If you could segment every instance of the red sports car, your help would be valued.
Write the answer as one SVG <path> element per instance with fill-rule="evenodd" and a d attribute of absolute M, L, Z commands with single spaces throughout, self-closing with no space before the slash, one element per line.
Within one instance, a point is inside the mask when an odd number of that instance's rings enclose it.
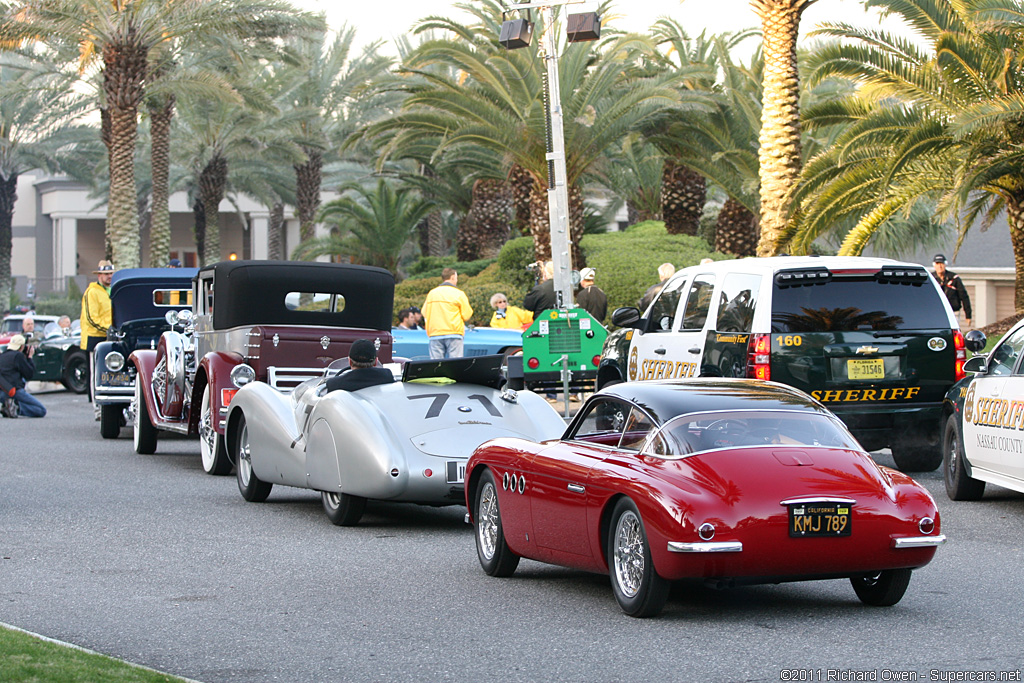
<path fill-rule="evenodd" d="M 479 447 L 468 462 L 465 491 L 481 566 L 489 576 L 511 576 L 522 557 L 611 575 L 613 591 L 622 611 L 635 617 L 655 616 L 665 605 L 670 581 L 694 577 L 719 586 L 849 577 L 859 599 L 869 605 L 897 604 L 907 589 L 912 570 L 927 564 L 943 541 L 936 504 L 927 490 L 903 473 L 876 464 L 832 413 L 804 392 L 776 383 L 737 378 L 616 384 L 590 397 L 560 439 L 538 443 L 516 438 L 493 439 Z"/>

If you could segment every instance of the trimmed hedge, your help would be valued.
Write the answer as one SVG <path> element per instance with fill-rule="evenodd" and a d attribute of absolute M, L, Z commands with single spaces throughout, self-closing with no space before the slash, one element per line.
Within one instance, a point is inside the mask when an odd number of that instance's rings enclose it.
<path fill-rule="evenodd" d="M 611 314 L 618 307 L 636 305 L 647 289 L 658 281 L 657 267 L 668 261 L 678 269 L 698 264 L 702 259 L 727 260 L 732 256 L 714 252 L 705 240 L 697 236 L 668 235 L 662 221 L 647 221 L 635 225 L 622 232 L 588 235 L 583 237 L 581 245 L 589 266 L 596 270 L 595 284 L 605 292 L 608 298 L 608 319 L 604 321 L 608 326 Z"/>
<path fill-rule="evenodd" d="M 459 274 L 459 288 L 465 292 L 474 312 L 469 324 L 485 327 L 490 321 L 493 311 L 489 302 L 492 295 L 497 292 L 504 292 L 513 304 L 519 305 L 528 290 L 512 282 L 503 279 L 498 265 L 492 261 L 491 265 L 486 267 L 475 276 L 464 276 L 460 264 L 456 263 L 452 265 Z M 413 279 L 409 278 L 396 285 L 394 316 L 397 322 L 397 312 L 412 305 L 421 308 L 428 292 L 435 287 L 440 285 L 440 272 L 436 276 Z"/>
<path fill-rule="evenodd" d="M 657 266 L 669 261 L 678 269 L 697 264 L 703 259 L 726 260 L 733 256 L 714 252 L 703 238 L 692 236 L 668 235 L 662 221 L 645 221 L 620 232 L 584 235 L 581 245 L 589 266 L 597 270 L 596 283 L 608 296 L 608 319 L 602 322 L 609 326 L 611 313 L 618 307 L 635 306 L 649 286 L 658 281 Z M 504 245 L 496 261 L 492 260 L 457 263 L 453 257 L 422 259 L 414 265 L 410 272 L 430 271 L 430 276 L 410 277 L 396 286 L 394 312 L 413 305 L 421 308 L 427 293 L 440 283 L 440 275 L 442 267 L 454 267 L 459 274 L 459 288 L 465 291 L 475 312 L 470 322 L 475 325 L 487 325 L 493 313 L 488 300 L 496 292 L 504 292 L 513 305 L 520 305 L 526 294 L 534 285 L 534 275 L 525 267 L 534 260 L 533 240 L 529 236 L 512 239 Z M 473 269 L 482 262 L 486 267 Z"/>

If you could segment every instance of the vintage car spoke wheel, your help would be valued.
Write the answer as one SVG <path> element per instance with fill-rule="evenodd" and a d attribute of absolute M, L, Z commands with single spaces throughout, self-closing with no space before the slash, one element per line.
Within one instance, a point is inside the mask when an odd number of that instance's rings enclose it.
<path fill-rule="evenodd" d="M 88 358 L 86 354 L 75 352 L 68 356 L 63 369 L 62 376 L 62 383 L 67 390 L 77 394 L 85 394 L 88 390 L 89 375 Z"/>
<path fill-rule="evenodd" d="M 340 526 L 355 526 L 361 518 L 365 509 L 366 498 L 337 492 L 326 492 L 321 492 L 322 500 L 322 505 L 327 516 L 333 524 Z"/>
<path fill-rule="evenodd" d="M 121 404 L 108 404 L 100 406 L 100 432 L 102 437 L 106 439 L 115 439 L 119 437 L 122 424 L 124 406 Z"/>
<path fill-rule="evenodd" d="M 970 500 L 978 500 L 983 496 L 985 488 L 985 482 L 971 478 L 966 472 L 963 447 L 956 416 L 952 414 L 947 421 L 944 433 L 943 466 L 944 482 L 947 493 L 950 499 L 955 501 Z"/>
<path fill-rule="evenodd" d="M 133 403 L 134 422 L 133 429 L 133 440 L 136 453 L 141 454 L 155 454 L 158 438 L 158 430 L 153 426 L 148 413 L 148 408 L 142 392 L 142 384 L 141 377 L 136 379 Z"/>
<path fill-rule="evenodd" d="M 228 475 L 231 471 L 232 465 L 224 443 L 224 437 L 216 432 L 214 422 L 217 418 L 213 410 L 212 392 L 209 384 L 207 384 L 202 397 L 199 427 L 202 463 L 204 469 L 207 473 L 215 475 Z"/>
<path fill-rule="evenodd" d="M 474 515 L 476 546 L 481 566 L 488 575 L 504 577 L 513 575 L 521 559 L 511 551 L 504 537 L 496 486 L 493 473 L 489 469 L 485 469 L 475 495 Z"/>
<path fill-rule="evenodd" d="M 912 573 L 912 569 L 892 569 L 854 577 L 850 579 L 858 598 L 865 604 L 873 606 L 892 606 L 899 602 L 907 590 Z"/>
<path fill-rule="evenodd" d="M 611 532 L 608 541 L 608 560 L 613 591 L 620 607 L 627 615 L 635 617 L 648 617 L 657 615 L 663 608 L 668 596 L 669 582 L 658 575 L 654 568 L 644 526 L 636 505 L 629 498 L 621 498 L 616 504 L 612 514 Z"/>
<path fill-rule="evenodd" d="M 274 486 L 259 479 L 252 470 L 251 457 L 251 446 L 245 416 L 241 415 L 239 420 L 234 441 L 236 470 L 238 486 L 241 494 L 246 501 L 253 502 L 262 502 L 266 500 Z"/>

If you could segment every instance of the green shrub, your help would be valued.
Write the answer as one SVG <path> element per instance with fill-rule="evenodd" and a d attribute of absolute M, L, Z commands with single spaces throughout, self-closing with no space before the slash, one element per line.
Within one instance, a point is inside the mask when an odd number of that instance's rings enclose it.
<path fill-rule="evenodd" d="M 497 264 L 492 261 L 491 265 L 482 270 L 475 276 L 465 276 L 459 271 L 459 288 L 466 293 L 474 312 L 469 324 L 485 326 L 489 323 L 493 310 L 490 306 L 490 297 L 496 292 L 504 292 L 513 304 L 521 302 L 527 290 L 502 278 L 502 274 Z M 397 321 L 397 312 L 407 307 L 414 306 L 421 308 L 428 292 L 435 287 L 440 285 L 440 273 L 437 276 L 405 280 L 397 285 L 395 292 L 394 317 Z"/>
<path fill-rule="evenodd" d="M 444 268 L 452 267 L 459 273 L 460 277 L 476 275 L 493 263 L 496 259 L 481 259 L 469 262 L 460 262 L 453 256 L 433 257 L 428 256 L 420 258 L 410 264 L 408 270 L 410 278 L 440 278 Z"/>
<path fill-rule="evenodd" d="M 533 237 L 525 236 L 511 240 L 504 245 L 499 253 L 498 263 L 502 279 L 512 283 L 526 291 L 533 287 L 535 279 L 533 273 L 527 270 L 527 265 L 535 261 Z"/>
<path fill-rule="evenodd" d="M 74 277 L 69 276 L 67 279 L 67 293 L 66 298 L 71 301 L 80 303 L 83 295 L 82 291 Z"/>
<path fill-rule="evenodd" d="M 595 284 L 605 292 L 608 298 L 608 318 L 604 322 L 609 325 L 611 313 L 618 307 L 636 305 L 648 287 L 658 281 L 657 266 L 669 261 L 678 269 L 697 264 L 704 258 L 719 260 L 729 259 L 728 255 L 713 252 L 705 240 L 695 236 L 667 235 L 662 221 L 647 221 L 632 226 L 623 232 L 589 235 L 583 237 L 581 245 L 589 266 L 597 270 Z"/>
<path fill-rule="evenodd" d="M 588 264 L 597 270 L 596 283 L 608 296 L 608 319 L 602 322 L 609 325 L 611 312 L 622 306 L 635 306 L 648 287 L 658 281 L 657 267 L 666 262 L 672 263 L 677 269 L 697 264 L 704 258 L 719 260 L 732 258 L 728 255 L 713 252 L 706 241 L 700 237 L 668 235 L 662 221 L 645 221 L 620 232 L 585 235 L 580 242 Z M 459 273 L 459 288 L 466 292 L 474 311 L 471 324 L 487 325 L 493 312 L 488 301 L 495 292 L 504 292 L 512 305 L 520 305 L 526 294 L 534 285 L 534 274 L 525 268 L 534 261 L 533 237 L 521 237 L 509 241 L 503 247 L 497 259 L 457 263 L 453 257 L 420 259 L 409 271 L 419 273 L 396 285 L 394 312 L 413 305 L 421 308 L 428 292 L 440 284 L 441 269 L 453 266 Z"/>
<path fill-rule="evenodd" d="M 35 303 L 34 310 L 41 315 L 67 315 L 74 320 L 79 317 L 81 312 L 81 304 L 80 300 L 76 301 L 64 297 L 60 298 L 54 298 L 38 299 Z"/>

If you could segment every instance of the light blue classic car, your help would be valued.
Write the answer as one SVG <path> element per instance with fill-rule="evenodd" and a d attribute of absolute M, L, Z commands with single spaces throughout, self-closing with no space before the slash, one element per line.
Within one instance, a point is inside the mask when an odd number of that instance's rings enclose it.
<path fill-rule="evenodd" d="M 464 341 L 464 356 L 467 357 L 496 354 L 512 354 L 522 349 L 522 330 L 482 327 L 466 327 Z M 429 359 L 428 339 L 424 329 L 406 329 L 392 326 L 393 346 L 392 355 L 414 360 Z"/>

